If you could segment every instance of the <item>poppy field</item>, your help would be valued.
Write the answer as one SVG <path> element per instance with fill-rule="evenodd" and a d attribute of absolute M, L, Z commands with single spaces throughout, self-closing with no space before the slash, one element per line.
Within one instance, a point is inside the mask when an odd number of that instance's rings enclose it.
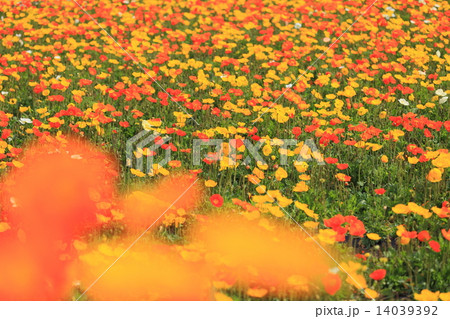
<path fill-rule="evenodd" d="M 450 3 L 444 0 L 288 0 L 42 0 L 0 0 L 0 300 L 412 300 L 425 301 L 450 300 L 450 152 L 450 36 Z M 144 133 L 153 134 L 155 149 L 142 142 L 129 151 L 130 140 Z M 195 162 L 195 143 L 203 143 L 200 162 Z M 170 160 L 162 166 L 157 161 L 170 152 Z M 134 164 L 142 160 L 150 164 L 143 168 Z M 221 141 L 218 150 L 211 146 L 211 141 Z"/>

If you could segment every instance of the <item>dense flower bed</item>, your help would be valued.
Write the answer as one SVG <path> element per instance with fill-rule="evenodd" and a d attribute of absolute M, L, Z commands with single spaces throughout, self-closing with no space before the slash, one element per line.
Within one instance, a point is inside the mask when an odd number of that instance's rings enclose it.
<path fill-rule="evenodd" d="M 447 1 L 407 0 L 352 1 L 270 0 L 207 1 L 125 0 L 35 1 L 0 1 L 0 173 L 3 177 L 0 207 L 0 272 L 8 273 L 24 265 L 24 276 L 0 276 L 0 299 L 68 299 L 72 298 L 113 299 L 311 299 L 450 300 L 448 290 L 450 241 L 449 140 L 450 5 Z M 154 165 L 149 172 L 126 166 L 126 141 L 145 129 L 172 138 L 167 142 L 155 140 L 173 155 L 166 166 Z M 223 139 L 220 150 L 195 165 L 192 160 L 193 140 Z M 90 289 L 89 285 L 152 223 L 156 223 L 119 265 Z M 262 143 L 260 150 L 266 162 L 242 161 L 250 153 L 243 140 Z M 309 138 L 318 146 L 308 154 L 308 161 L 296 161 Z M 133 150 L 135 158 L 157 157 L 147 146 Z M 57 242 L 62 246 L 41 254 L 30 253 Z M 47 164 L 37 159 L 66 150 L 70 156 L 50 157 Z M 230 140 L 237 140 L 237 152 L 230 162 Z M 283 149 L 283 139 L 297 139 L 296 145 Z M 148 271 L 138 279 L 139 263 Z M 192 193 L 182 194 L 196 180 Z M 288 158 L 288 165 L 279 164 L 283 156 Z M 55 266 L 63 272 L 51 276 Z M 318 164 L 317 156 L 323 156 L 324 165 Z M 334 263 L 324 251 L 329 252 L 339 264 Z M 39 236 L 44 228 L 55 230 Z M 305 247 L 312 255 L 305 258 Z M 148 286 L 159 287 L 149 293 Z"/>

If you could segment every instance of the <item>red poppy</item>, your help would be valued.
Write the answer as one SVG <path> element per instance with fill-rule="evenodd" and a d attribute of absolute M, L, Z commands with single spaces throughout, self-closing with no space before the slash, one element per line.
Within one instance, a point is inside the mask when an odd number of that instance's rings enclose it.
<path fill-rule="evenodd" d="M 338 162 L 338 159 L 337 158 L 327 157 L 326 159 L 325 157 L 325 162 L 329 164 L 334 164 Z"/>
<path fill-rule="evenodd" d="M 300 127 L 294 127 L 292 128 L 292 132 L 297 138 L 302 132 L 302 131 Z"/>
<path fill-rule="evenodd" d="M 353 220 L 355 221 L 349 222 L 350 224 L 349 234 L 353 236 L 357 236 L 362 237 L 366 232 L 365 227 L 362 221 L 358 220 Z"/>
<path fill-rule="evenodd" d="M 387 191 L 383 188 L 377 188 L 379 189 L 375 189 L 374 192 L 378 195 L 382 195 Z"/>
<path fill-rule="evenodd" d="M 365 227 L 362 221 L 358 220 L 357 216 L 345 216 L 345 217 L 339 214 L 332 217 L 324 220 L 324 225 L 331 228 L 337 232 L 336 241 L 345 241 L 345 234 L 349 231 L 350 235 L 357 236 L 363 236 L 366 232 Z M 344 227 L 341 225 L 345 224 Z"/>
<path fill-rule="evenodd" d="M 430 247 L 431 247 L 432 250 L 436 252 L 440 252 L 441 251 L 440 248 L 440 244 L 437 242 L 433 240 L 432 240 L 428 242 Z"/>
<path fill-rule="evenodd" d="M 381 280 L 385 278 L 386 274 L 386 270 L 384 269 L 378 269 L 374 271 L 368 276 L 374 280 Z"/>
<path fill-rule="evenodd" d="M 11 135 L 12 131 L 9 129 L 4 129 L 1 134 L 0 138 L 5 140 L 6 139 Z"/>
<path fill-rule="evenodd" d="M 61 95 L 52 95 L 48 97 L 48 100 L 51 101 L 55 101 L 60 102 L 64 101 L 64 97 Z"/>
<path fill-rule="evenodd" d="M 211 203 L 216 207 L 221 207 L 223 204 L 224 200 L 222 196 L 218 194 L 215 194 L 210 197 L 210 199 Z"/>
<path fill-rule="evenodd" d="M 401 237 L 408 238 L 412 239 L 417 238 L 418 235 L 416 231 L 404 231 L 401 235 Z"/>
<path fill-rule="evenodd" d="M 92 80 L 86 79 L 80 79 L 79 82 L 79 86 L 86 86 L 92 84 Z"/>
<path fill-rule="evenodd" d="M 441 230 L 443 236 L 445 236 L 443 237 L 450 241 L 450 230 L 448 231 L 444 229 Z"/>
<path fill-rule="evenodd" d="M 365 261 L 367 260 L 367 257 L 363 254 L 355 254 L 355 258 L 356 257 Z"/>
<path fill-rule="evenodd" d="M 345 221 L 345 219 L 343 215 L 339 214 L 336 215 L 328 219 L 324 219 L 324 225 L 327 227 L 333 228 L 333 229 L 338 227 L 342 225 Z"/>
<path fill-rule="evenodd" d="M 328 273 L 322 280 L 325 290 L 328 294 L 333 296 L 340 289 L 342 281 L 339 275 L 332 273 Z"/>
<path fill-rule="evenodd" d="M 431 237 L 428 231 L 421 231 L 418 235 L 418 239 L 422 242 L 427 241 L 431 239 Z"/>
<path fill-rule="evenodd" d="M 339 170 L 343 170 L 348 168 L 349 165 L 345 163 L 341 163 L 336 165 Z"/>

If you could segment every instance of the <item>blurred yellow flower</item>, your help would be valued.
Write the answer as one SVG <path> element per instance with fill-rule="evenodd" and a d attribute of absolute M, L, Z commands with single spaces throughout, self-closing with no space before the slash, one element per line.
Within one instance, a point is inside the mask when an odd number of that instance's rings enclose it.
<path fill-rule="evenodd" d="M 288 176 L 288 173 L 281 167 L 280 167 L 276 170 L 275 175 L 276 179 L 279 181 L 280 181 Z"/>
<path fill-rule="evenodd" d="M 0 233 L 4 232 L 10 229 L 10 228 L 9 224 L 4 222 L 0 222 Z"/>
<path fill-rule="evenodd" d="M 261 298 L 268 294 L 268 290 L 263 288 L 251 288 L 247 290 L 247 295 L 252 296 L 250 297 Z"/>
<path fill-rule="evenodd" d="M 440 293 L 439 291 L 435 292 L 433 292 L 427 289 L 423 289 L 420 294 L 414 293 L 414 299 L 420 301 L 437 301 Z"/>
<path fill-rule="evenodd" d="M 441 293 L 439 294 L 439 298 L 443 301 L 450 301 L 450 292 L 446 292 L 448 293 Z"/>
<path fill-rule="evenodd" d="M 336 238 L 335 240 L 337 234 L 334 230 L 330 229 L 321 229 L 320 228 L 319 233 L 317 236 L 318 240 L 322 243 L 329 244 L 334 244 L 336 240 Z"/>
<path fill-rule="evenodd" d="M 374 240 L 380 240 L 381 238 L 378 234 L 374 233 L 368 233 L 367 236 L 369 239 Z"/>
<path fill-rule="evenodd" d="M 364 290 L 365 294 L 365 297 L 369 299 L 374 299 L 378 298 L 379 294 L 374 290 L 369 288 L 365 288 Z"/>
<path fill-rule="evenodd" d="M 440 169 L 438 168 L 432 168 L 427 175 L 427 180 L 433 183 L 440 182 L 442 179 L 442 173 Z"/>
<path fill-rule="evenodd" d="M 293 190 L 295 192 L 305 192 L 309 190 L 309 186 L 303 181 L 299 181 L 301 182 L 297 183 Z"/>
<path fill-rule="evenodd" d="M 146 174 L 138 170 L 131 168 L 130 171 L 133 175 L 140 177 L 142 177 L 146 176 Z"/>
<path fill-rule="evenodd" d="M 450 167 L 450 153 L 441 153 L 438 157 L 433 160 L 432 159 L 432 164 L 437 167 L 440 168 L 446 168 Z"/>
<path fill-rule="evenodd" d="M 216 292 L 214 295 L 216 301 L 233 301 L 233 299 L 232 298 L 228 296 L 223 293 L 220 292 Z"/>
<path fill-rule="evenodd" d="M 205 182 L 205 186 L 211 188 L 216 186 L 217 184 L 218 183 L 212 180 L 208 180 L 206 181 Z"/>
<path fill-rule="evenodd" d="M 406 205 L 402 204 L 398 204 L 392 208 L 392 211 L 397 214 L 408 214 L 410 212 L 410 208 Z"/>

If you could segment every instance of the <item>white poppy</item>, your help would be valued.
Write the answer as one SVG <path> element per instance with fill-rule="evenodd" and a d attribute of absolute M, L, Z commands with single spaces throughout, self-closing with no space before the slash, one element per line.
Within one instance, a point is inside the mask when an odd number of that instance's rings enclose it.
<path fill-rule="evenodd" d="M 32 122 L 33 121 L 29 118 L 20 118 L 19 121 L 21 124 L 31 124 Z"/>
<path fill-rule="evenodd" d="M 330 269 L 329 268 L 329 272 L 335 274 L 336 274 L 341 270 L 337 267 L 335 267 Z"/>
<path fill-rule="evenodd" d="M 13 208 L 19 207 L 18 206 L 16 200 L 14 197 L 11 197 L 10 200 L 11 203 Z"/>
<path fill-rule="evenodd" d="M 447 93 L 441 89 L 439 89 L 435 91 L 435 94 L 439 96 L 443 97 L 447 95 Z"/>

